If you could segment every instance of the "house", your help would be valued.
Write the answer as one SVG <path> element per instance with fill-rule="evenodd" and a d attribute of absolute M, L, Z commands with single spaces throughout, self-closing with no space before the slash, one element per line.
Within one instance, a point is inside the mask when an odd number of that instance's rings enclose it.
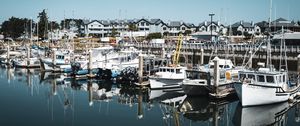
<path fill-rule="evenodd" d="M 245 35 L 246 33 L 250 34 L 254 34 L 255 30 L 254 29 L 254 23 L 252 22 L 239 21 L 241 22 L 237 22 L 233 24 L 230 26 L 229 26 L 231 29 L 233 33 L 233 35 Z"/>
<path fill-rule="evenodd" d="M 211 32 L 211 31 L 224 35 L 227 33 L 227 28 L 222 24 L 218 21 L 219 22 L 209 22 L 205 21 L 199 24 L 199 32 Z"/>
<path fill-rule="evenodd" d="M 273 32 L 277 32 L 277 31 L 282 29 L 282 27 L 285 29 L 292 30 L 290 31 L 300 32 L 300 27 L 297 22 L 287 20 L 283 18 L 279 18 L 277 19 L 273 21 L 272 20 L 270 27 L 271 25 L 271 31 Z"/>

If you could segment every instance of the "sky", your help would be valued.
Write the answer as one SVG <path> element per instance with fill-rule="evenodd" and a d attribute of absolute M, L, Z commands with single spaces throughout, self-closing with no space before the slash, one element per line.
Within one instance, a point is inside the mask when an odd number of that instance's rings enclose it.
<path fill-rule="evenodd" d="M 266 22 L 270 16 L 270 0 L 1 0 L 0 15 L 0 23 L 8 19 L 12 16 L 22 18 L 31 18 L 36 21 L 38 13 L 45 9 L 46 9 L 50 20 L 59 21 L 65 18 L 75 18 L 95 20 L 129 19 L 150 18 L 159 18 L 166 22 L 171 21 L 181 21 L 198 24 L 204 21 L 210 21 L 209 13 L 214 13 L 213 21 L 220 21 L 224 24 L 232 24 L 241 20 L 251 22 L 249 21 L 257 22 L 265 20 Z M 300 0 L 272 0 L 272 14 L 271 19 L 273 20 L 282 17 L 289 20 L 300 20 Z"/>

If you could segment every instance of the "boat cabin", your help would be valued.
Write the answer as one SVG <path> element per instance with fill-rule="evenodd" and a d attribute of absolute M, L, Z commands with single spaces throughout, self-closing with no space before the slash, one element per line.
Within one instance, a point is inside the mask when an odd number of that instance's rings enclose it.
<path fill-rule="evenodd" d="M 185 73 L 186 67 L 159 67 L 159 71 L 155 73 L 158 76 L 164 78 L 185 78 Z"/>
<path fill-rule="evenodd" d="M 251 71 L 240 71 L 239 74 L 239 79 L 242 83 L 243 82 L 254 84 L 265 85 L 281 86 L 287 82 L 287 77 L 286 72 L 269 72 Z"/>

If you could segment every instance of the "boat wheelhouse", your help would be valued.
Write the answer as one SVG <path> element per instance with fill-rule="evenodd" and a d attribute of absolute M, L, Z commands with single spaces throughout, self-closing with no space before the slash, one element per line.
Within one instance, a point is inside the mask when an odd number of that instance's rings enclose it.
<path fill-rule="evenodd" d="M 179 67 L 168 66 L 164 67 L 159 67 L 159 71 L 155 73 L 155 75 L 149 77 L 150 85 L 151 89 L 159 89 L 176 88 L 180 88 L 180 86 L 182 82 L 185 77 L 185 70 L 188 68 L 184 67 Z"/>

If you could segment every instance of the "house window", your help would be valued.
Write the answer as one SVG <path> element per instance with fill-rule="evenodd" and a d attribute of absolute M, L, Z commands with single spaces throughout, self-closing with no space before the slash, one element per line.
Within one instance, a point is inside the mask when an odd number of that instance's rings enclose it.
<path fill-rule="evenodd" d="M 145 24 L 145 22 L 141 22 L 141 26 L 144 26 Z"/>
<path fill-rule="evenodd" d="M 258 78 L 258 82 L 265 82 L 265 79 L 263 75 L 258 75 L 257 78 Z"/>
<path fill-rule="evenodd" d="M 185 27 L 182 27 L 182 30 L 185 30 Z"/>
<path fill-rule="evenodd" d="M 180 30 L 180 28 L 177 28 L 177 30 Z"/>
<path fill-rule="evenodd" d="M 146 26 L 149 26 L 149 23 L 146 23 Z"/>
<path fill-rule="evenodd" d="M 101 25 L 98 25 L 98 27 L 101 27 Z"/>
<path fill-rule="evenodd" d="M 167 28 L 165 27 L 163 27 L 163 30 L 167 30 Z"/>
<path fill-rule="evenodd" d="M 90 26 L 93 27 L 93 25 Z"/>
<path fill-rule="evenodd" d="M 145 28 L 145 30 L 149 30 L 149 28 Z"/>

